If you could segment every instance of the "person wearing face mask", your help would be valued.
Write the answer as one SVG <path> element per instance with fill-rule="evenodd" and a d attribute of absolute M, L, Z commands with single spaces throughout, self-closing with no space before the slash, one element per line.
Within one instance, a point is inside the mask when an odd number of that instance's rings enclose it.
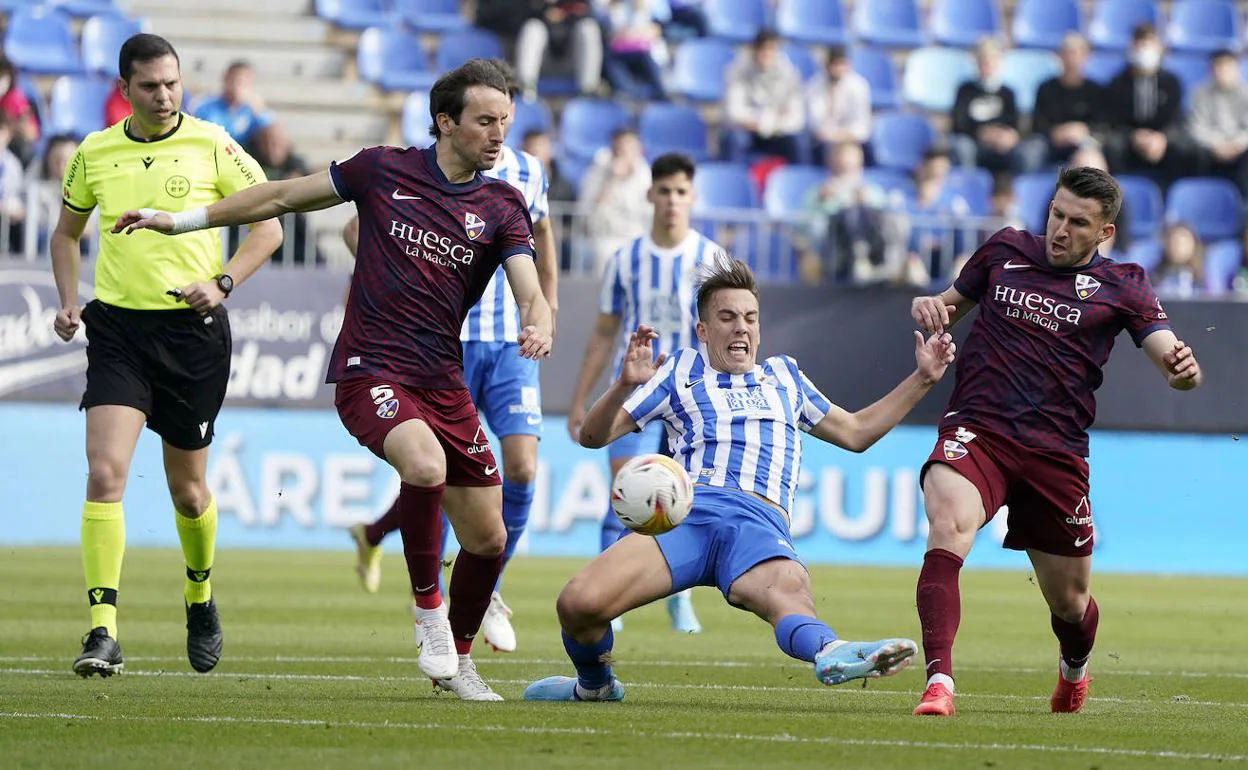
<path fill-rule="evenodd" d="M 957 164 L 965 167 L 980 166 L 993 171 L 1022 171 L 1022 154 L 1020 150 L 1019 115 L 1013 90 L 1001 82 L 1002 51 L 998 41 L 987 37 L 980 40 L 975 49 L 975 54 L 979 75 L 977 79 L 962 83 L 958 90 L 952 112 L 951 149 Z"/>
<path fill-rule="evenodd" d="M 1182 86 L 1175 75 L 1161 67 L 1163 47 L 1155 29 L 1150 24 L 1141 24 L 1134 28 L 1128 66 L 1112 80 L 1106 90 L 1104 123 L 1108 126 L 1104 152 L 1114 173 L 1149 173 L 1165 186 L 1181 173 L 1186 155 L 1181 135 L 1182 109 Z"/>

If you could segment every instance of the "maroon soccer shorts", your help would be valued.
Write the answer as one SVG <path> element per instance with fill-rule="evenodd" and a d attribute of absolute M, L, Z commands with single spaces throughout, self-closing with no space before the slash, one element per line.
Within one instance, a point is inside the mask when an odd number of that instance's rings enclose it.
<path fill-rule="evenodd" d="M 987 519 L 991 520 L 1002 506 L 1008 506 L 1007 531 L 1003 547 L 1015 550 L 1033 549 L 1054 555 L 1075 557 L 1090 556 L 1093 546 L 1093 528 L 1089 497 L 1089 469 L 1086 460 L 1076 454 L 1025 447 L 1011 439 L 968 425 L 946 427 L 940 431 L 936 444 L 922 470 L 920 480 L 933 463 L 945 463 L 970 481 L 980 493 Z"/>
<path fill-rule="evenodd" d="M 335 403 L 342 423 L 359 443 L 384 460 L 384 440 L 392 429 L 406 421 L 416 419 L 425 422 L 436 436 L 446 455 L 446 483 L 450 486 L 493 486 L 501 484 L 498 466 L 467 389 L 423 389 L 406 387 L 389 380 L 365 377 L 339 381 L 336 388 Z"/>

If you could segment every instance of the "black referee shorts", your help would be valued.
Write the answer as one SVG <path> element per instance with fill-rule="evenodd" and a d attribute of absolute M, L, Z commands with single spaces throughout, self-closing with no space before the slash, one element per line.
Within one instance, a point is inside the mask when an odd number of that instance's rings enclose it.
<path fill-rule="evenodd" d="M 212 442 L 214 422 L 224 401 L 230 368 L 232 342 L 226 309 L 219 305 L 206 318 L 191 310 L 134 310 L 108 305 L 96 300 L 87 304 L 81 313 L 87 336 L 87 385 L 79 409 L 103 405 L 130 406 L 147 414 L 147 426 L 174 448 L 190 451 L 206 447 Z"/>

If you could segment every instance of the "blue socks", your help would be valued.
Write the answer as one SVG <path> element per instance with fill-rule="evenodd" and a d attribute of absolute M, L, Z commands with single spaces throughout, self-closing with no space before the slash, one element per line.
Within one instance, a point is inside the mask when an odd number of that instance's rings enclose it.
<path fill-rule="evenodd" d="M 527 525 L 535 492 L 535 484 L 531 483 L 522 485 L 504 479 L 502 487 L 502 515 L 507 534 L 503 560 L 504 568 L 512 557 Z M 501 574 L 495 588 L 495 592 L 500 589 L 502 578 Z"/>
<path fill-rule="evenodd" d="M 783 617 L 775 627 L 776 642 L 782 652 L 796 659 L 814 663 L 817 652 L 828 643 L 837 639 L 835 632 L 823 622 L 811 616 L 793 614 Z"/>
<path fill-rule="evenodd" d="M 608 624 L 605 635 L 596 643 L 585 645 L 578 643 L 566 634 L 562 633 L 564 647 L 576 670 L 580 686 L 586 690 L 595 690 L 612 683 L 613 677 L 610 665 L 604 661 L 613 648 L 613 632 Z"/>
<path fill-rule="evenodd" d="M 600 535 L 600 552 L 604 551 L 627 534 L 629 530 L 618 517 L 609 504 L 603 520 Z"/>

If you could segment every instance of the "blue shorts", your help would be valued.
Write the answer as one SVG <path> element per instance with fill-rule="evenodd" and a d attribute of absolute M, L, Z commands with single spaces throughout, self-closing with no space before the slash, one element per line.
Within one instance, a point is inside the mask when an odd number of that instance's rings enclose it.
<path fill-rule="evenodd" d="M 755 497 L 739 490 L 696 485 L 692 509 L 685 520 L 672 530 L 655 538 L 666 560 L 672 576 L 673 593 L 695 586 L 713 585 L 718 587 L 727 600 L 732 583 L 753 567 L 763 562 L 779 558 L 800 562 L 792 543 L 787 522 L 779 511 Z"/>
<path fill-rule="evenodd" d="M 464 378 L 473 401 L 492 432 L 500 438 L 512 435 L 528 435 L 539 436 L 543 433 L 538 362 L 520 357 L 518 344 L 506 342 L 463 342 Z"/>
<path fill-rule="evenodd" d="M 608 444 L 608 456 L 610 460 L 626 459 L 645 454 L 660 453 L 665 453 L 665 423 L 661 420 L 654 420 L 642 430 L 629 433 Z"/>

